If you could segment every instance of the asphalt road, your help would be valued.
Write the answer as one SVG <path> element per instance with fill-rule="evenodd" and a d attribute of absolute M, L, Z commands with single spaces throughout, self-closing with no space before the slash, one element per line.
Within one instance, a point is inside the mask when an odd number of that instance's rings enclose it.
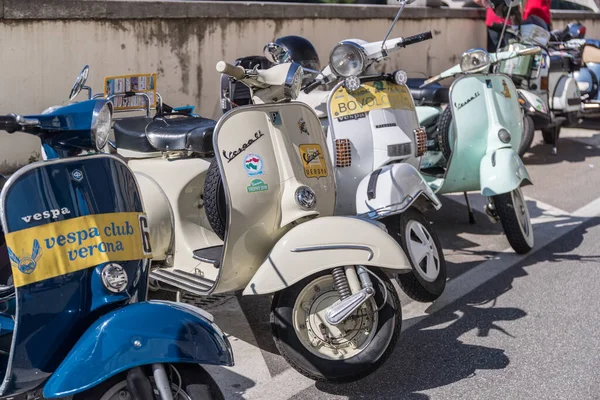
<path fill-rule="evenodd" d="M 532 152 L 524 158 L 535 185 L 524 188 L 534 225 L 536 244 L 534 251 L 526 256 L 517 256 L 510 249 L 499 224 L 492 224 L 482 212 L 482 198 L 474 193 L 470 197 L 476 211 L 477 224 L 469 225 L 463 196 L 445 196 L 441 211 L 429 215 L 442 242 L 448 263 L 449 280 L 446 292 L 433 304 L 414 303 L 402 296 L 404 321 L 401 339 L 394 353 L 383 367 L 363 380 L 347 385 L 316 384 L 295 372 L 278 354 L 272 342 L 268 321 L 269 297 L 232 298 L 209 307 L 217 322 L 230 336 L 236 359 L 235 368 L 210 368 L 228 399 L 559 399 L 600 399 L 600 336 L 597 293 L 600 288 L 600 135 L 596 130 L 563 130 L 558 156 L 550 156 L 550 147 L 541 143 L 541 134 L 537 133 Z"/>

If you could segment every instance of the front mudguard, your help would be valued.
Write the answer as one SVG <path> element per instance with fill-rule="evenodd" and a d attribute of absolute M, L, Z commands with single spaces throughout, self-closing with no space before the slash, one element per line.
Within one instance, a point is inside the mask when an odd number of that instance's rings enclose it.
<path fill-rule="evenodd" d="M 511 148 L 502 148 L 487 152 L 482 159 L 480 165 L 480 174 L 481 194 L 484 196 L 493 196 L 510 192 L 521 186 L 532 184 L 530 177 L 522 161 L 516 152 Z"/>
<path fill-rule="evenodd" d="M 117 374 L 135 367 L 156 363 L 189 363 L 233 366 L 233 355 L 230 345 L 223 333 L 212 321 L 212 316 L 195 307 L 185 304 L 160 301 L 150 301 L 132 304 L 103 315 L 88 328 L 44 386 L 44 398 L 54 398 L 73 395 L 87 390 Z"/>
<path fill-rule="evenodd" d="M 320 217 L 301 224 L 288 231 L 275 245 L 246 287 L 243 293 L 245 295 L 273 293 L 291 286 L 301 280 L 318 272 L 343 266 L 356 265 L 370 266 L 393 270 L 397 273 L 411 272 L 411 267 L 405 254 L 400 246 L 385 230 L 381 223 L 368 221 L 357 217 Z"/>
<path fill-rule="evenodd" d="M 370 218 L 377 219 L 404 212 L 422 195 L 431 202 L 436 211 L 441 207 L 441 202 L 417 170 L 411 165 L 407 163 L 396 163 L 391 165 L 387 165 L 375 171 L 361 181 L 357 189 L 356 198 L 356 208 L 357 214 L 365 214 Z"/>

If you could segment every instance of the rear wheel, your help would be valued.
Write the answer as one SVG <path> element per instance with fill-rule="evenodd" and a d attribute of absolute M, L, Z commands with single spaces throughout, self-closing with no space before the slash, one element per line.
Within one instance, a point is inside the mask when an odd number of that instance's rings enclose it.
<path fill-rule="evenodd" d="M 400 286 L 407 295 L 414 300 L 422 302 L 430 302 L 436 300 L 444 291 L 447 277 L 445 260 L 440 242 L 430 223 L 421 212 L 413 208 L 409 208 L 405 213 L 386 218 L 383 222 L 387 225 L 389 234 L 399 243 L 406 254 L 412 268 L 412 272 L 397 275 L 397 280 Z"/>
<path fill-rule="evenodd" d="M 528 252 L 533 248 L 534 242 L 534 236 L 532 224 L 525 199 L 520 188 L 518 188 L 509 193 L 493 196 L 496 212 L 502 224 L 504 231 L 511 246 L 517 254 L 524 254 Z"/>
<path fill-rule="evenodd" d="M 534 138 L 534 134 L 535 130 L 534 123 L 530 116 L 525 115 L 523 119 L 523 131 L 522 138 L 518 153 L 521 158 L 530 148 Z"/>
<path fill-rule="evenodd" d="M 179 363 L 180 364 L 164 364 L 168 376 L 170 380 L 172 395 L 174 400 L 224 400 L 224 396 L 213 378 L 200 365 Z M 130 392 L 127 385 L 127 373 L 125 372 L 99 384 L 88 391 L 74 395 L 72 400 L 133 400 L 134 398 Z M 150 366 L 143 366 L 143 370 L 147 373 L 155 398 L 159 398 L 159 393 L 154 380 Z"/>
<path fill-rule="evenodd" d="M 272 304 L 271 323 L 275 344 L 281 354 L 291 366 L 304 375 L 316 381 L 345 382 L 357 380 L 375 371 L 392 353 L 401 330 L 401 310 L 399 298 L 388 277 L 379 271 L 372 271 L 377 277 L 370 275 L 376 293 L 343 322 L 335 326 L 330 324 L 325 317 L 325 310 L 341 298 L 334 285 L 333 271 L 326 271 L 309 277 L 275 294 Z"/>
<path fill-rule="evenodd" d="M 448 105 L 443 111 L 438 123 L 438 137 L 440 141 L 440 147 L 447 161 L 450 159 L 451 154 L 454 144 L 454 130 L 452 127 L 452 118 L 451 105 Z"/>

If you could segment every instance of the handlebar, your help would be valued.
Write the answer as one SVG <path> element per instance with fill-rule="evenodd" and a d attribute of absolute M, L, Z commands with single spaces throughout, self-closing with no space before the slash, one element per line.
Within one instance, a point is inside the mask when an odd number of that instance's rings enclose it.
<path fill-rule="evenodd" d="M 398 43 L 397 47 L 404 47 L 424 41 L 432 39 L 432 33 L 431 31 L 427 31 L 422 33 L 407 37 L 402 39 L 402 41 Z"/>
<path fill-rule="evenodd" d="M 243 79 L 246 75 L 245 69 L 240 66 L 235 66 L 224 61 L 219 61 L 216 66 L 217 72 L 228 75 L 238 80 Z"/>
<path fill-rule="evenodd" d="M 10 115 L 6 115 L 0 116 L 0 130 L 3 130 L 9 133 L 13 133 L 21 129 L 21 125 L 17 122 L 17 116 L 14 114 L 8 114 Z"/>

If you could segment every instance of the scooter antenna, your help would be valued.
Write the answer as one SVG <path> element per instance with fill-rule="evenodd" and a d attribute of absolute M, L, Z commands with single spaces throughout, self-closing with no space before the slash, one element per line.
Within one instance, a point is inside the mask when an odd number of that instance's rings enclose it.
<path fill-rule="evenodd" d="M 382 43 L 381 50 L 383 55 L 384 54 L 386 53 L 385 48 L 385 43 L 389 37 L 394 26 L 398 20 L 404 9 L 406 5 L 406 0 L 399 0 L 400 4 L 401 4 L 400 8 L 386 34 Z"/>
<path fill-rule="evenodd" d="M 496 52 L 496 53 L 500 51 L 499 50 L 502 44 L 502 42 L 505 32 L 511 14 L 511 10 L 513 6 L 513 2 L 511 2 L 508 8 L 507 16 L 504 21 L 503 28 L 497 45 Z"/>

